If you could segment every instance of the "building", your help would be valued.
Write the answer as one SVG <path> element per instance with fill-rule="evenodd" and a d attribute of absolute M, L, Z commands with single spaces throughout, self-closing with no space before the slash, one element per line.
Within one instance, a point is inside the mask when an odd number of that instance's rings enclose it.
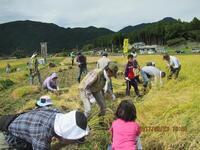
<path fill-rule="evenodd" d="M 135 51 L 139 51 L 140 54 L 147 54 L 162 53 L 166 53 L 166 49 L 165 51 L 164 47 L 157 45 L 145 45 L 145 43 L 141 42 L 137 42 L 139 43 L 135 43 L 131 46 L 135 49 L 137 50 Z"/>

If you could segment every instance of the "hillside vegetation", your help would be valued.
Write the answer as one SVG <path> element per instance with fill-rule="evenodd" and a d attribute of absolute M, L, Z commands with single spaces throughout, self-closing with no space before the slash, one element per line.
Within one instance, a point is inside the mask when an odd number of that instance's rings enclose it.
<path fill-rule="evenodd" d="M 123 45 L 124 38 L 128 38 L 131 45 L 135 42 L 143 42 L 147 44 L 155 44 L 167 46 L 185 45 L 188 41 L 191 42 L 200 42 L 200 20 L 196 17 L 190 22 L 186 22 L 168 17 L 159 21 L 151 23 L 144 23 L 134 26 L 128 26 L 124 28 L 117 32 L 115 32 L 105 28 L 88 27 L 86 28 L 66 28 L 60 27 L 54 24 L 30 21 L 18 21 L 0 24 L 0 56 L 11 55 L 18 57 L 24 57 L 29 55 L 36 51 L 40 52 L 40 42 L 48 42 L 48 53 L 52 53 L 63 52 L 68 53 L 73 50 L 81 50 L 106 49 L 112 49 L 115 51 L 121 50 Z"/>
<path fill-rule="evenodd" d="M 142 144 L 144 149 L 154 149 L 163 150 L 167 149 L 174 150 L 180 149 L 191 150 L 197 150 L 200 146 L 200 131 L 199 129 L 200 119 L 199 115 L 200 111 L 200 94 L 199 90 L 200 84 L 200 72 L 199 74 L 200 63 L 198 55 L 178 55 L 182 65 L 182 69 L 178 80 L 172 80 L 168 81 L 164 79 L 164 87 L 154 87 L 142 98 L 136 98 L 133 89 L 130 97 L 125 97 L 125 83 L 122 75 L 119 75 L 117 79 L 113 79 L 114 92 L 118 98 L 114 101 L 108 96 L 106 100 L 107 110 L 104 120 L 108 127 L 103 127 L 99 125 L 99 120 L 104 119 L 98 117 L 98 108 L 95 103 L 92 109 L 92 113 L 89 119 L 90 133 L 84 144 L 78 145 L 79 144 L 68 145 L 55 141 L 52 145 L 54 150 L 61 149 L 83 149 L 100 150 L 105 149 L 110 142 L 110 135 L 108 131 L 110 124 L 114 118 L 114 114 L 119 103 L 124 99 L 130 99 L 135 103 L 137 111 L 137 122 L 139 122 L 143 130 L 141 136 Z M 28 80 L 26 66 L 24 63 L 27 59 L 11 60 L 1 61 L 0 69 L 1 73 L 0 79 L 3 80 L 10 79 L 15 83 L 7 89 L 0 90 L 0 114 L 5 114 L 17 112 L 27 111 L 35 107 L 35 102 L 42 94 L 48 94 L 52 97 L 54 106 L 64 111 L 68 111 L 74 109 L 78 109 L 83 110 L 82 102 L 79 97 L 78 86 L 76 81 L 77 67 L 78 66 L 70 67 L 70 58 L 57 57 L 50 60 L 57 64 L 57 67 L 50 69 L 46 66 L 41 66 L 42 79 L 54 71 L 58 73 L 60 86 L 62 88 L 67 88 L 68 90 L 57 95 L 38 90 L 37 84 L 33 87 L 28 85 Z M 147 61 L 156 61 L 156 66 L 163 70 L 167 71 L 161 55 L 154 55 L 142 56 L 138 55 L 138 60 L 141 66 L 144 66 Z M 7 61 L 12 62 L 11 66 L 14 67 L 15 65 L 23 69 L 15 73 L 7 75 L 3 71 Z M 113 56 L 111 59 L 118 62 L 120 68 L 120 72 L 123 72 L 124 66 L 127 60 L 124 56 Z M 89 70 L 93 69 L 98 58 L 96 57 L 88 57 L 89 65 L 88 63 Z M 139 89 L 142 89 L 142 85 L 140 85 Z"/>

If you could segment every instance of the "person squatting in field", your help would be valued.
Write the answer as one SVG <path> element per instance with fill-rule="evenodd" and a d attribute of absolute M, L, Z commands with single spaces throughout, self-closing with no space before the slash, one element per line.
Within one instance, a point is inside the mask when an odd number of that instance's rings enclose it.
<path fill-rule="evenodd" d="M 112 144 L 108 146 L 108 150 L 137 150 L 135 149 L 141 150 L 142 148 L 141 142 L 139 137 L 141 133 L 140 129 L 140 125 L 135 121 L 137 117 L 136 113 L 136 109 L 134 105 L 131 101 L 127 100 L 123 100 L 119 105 L 115 114 L 116 119 L 113 121 L 111 126 L 110 131 L 112 135 Z"/>
<path fill-rule="evenodd" d="M 104 52 L 103 51 L 102 56 L 97 62 L 97 69 L 103 69 L 101 70 L 105 69 L 105 68 L 111 61 L 108 57 L 108 53 Z M 109 93 L 112 97 L 113 100 L 117 99 L 116 98 L 113 92 L 112 80 L 111 78 L 107 78 L 106 81 L 106 85 L 105 83 L 104 90 L 101 92 L 105 93 Z"/>
<path fill-rule="evenodd" d="M 59 88 L 57 84 L 57 81 L 58 77 L 56 73 L 52 73 L 51 75 L 44 80 L 43 85 L 42 84 L 43 89 L 45 89 L 52 92 L 56 92 L 60 89 Z"/>
<path fill-rule="evenodd" d="M 82 73 L 87 73 L 87 61 L 85 56 L 84 56 L 80 51 L 77 55 L 76 61 L 78 65 L 79 69 L 77 80 L 80 84 L 81 78 Z"/>
<path fill-rule="evenodd" d="M 138 84 L 135 77 L 136 77 L 134 72 L 135 66 L 133 60 L 133 55 L 131 54 L 129 54 L 127 58 L 128 58 L 128 60 L 127 64 L 125 68 L 125 74 L 124 72 L 126 83 L 126 96 L 129 96 L 130 94 L 130 90 L 132 85 L 134 88 L 134 90 L 137 96 L 140 97 L 141 97 L 140 92 L 139 94 Z"/>
<path fill-rule="evenodd" d="M 181 70 L 181 66 L 180 62 L 175 56 L 171 56 L 167 54 L 166 54 L 164 55 L 163 56 L 163 60 L 167 61 L 167 66 L 168 66 L 170 70 L 170 74 L 168 75 L 168 79 L 171 79 L 174 74 L 174 78 L 177 79 L 180 71 Z"/>
<path fill-rule="evenodd" d="M 145 66 L 143 67 L 142 67 L 141 71 L 141 75 L 143 79 L 143 83 L 144 91 L 145 93 L 149 82 L 152 80 L 154 81 L 154 85 L 157 85 L 158 80 L 159 80 L 161 87 L 163 83 L 162 80 L 162 78 L 164 78 L 166 74 L 164 74 L 166 73 L 160 70 L 154 66 Z"/>
<path fill-rule="evenodd" d="M 100 111 L 99 116 L 104 115 L 106 107 L 104 97 L 102 91 L 106 83 L 106 80 L 109 78 L 114 77 L 112 76 L 116 77 L 118 69 L 117 63 L 111 62 L 102 70 L 103 69 L 95 69 L 90 72 L 84 77 L 79 86 L 80 91 L 80 95 L 82 102 L 83 100 L 84 108 L 84 112 L 87 117 L 89 116 L 91 109 L 91 102 L 95 102 L 96 101 L 100 108 Z"/>
<path fill-rule="evenodd" d="M 4 137 L 0 137 L 5 139 L 6 143 L 3 143 L 3 146 L 8 145 L 9 148 L 13 148 L 21 150 L 51 150 L 51 142 L 53 137 L 58 139 L 66 144 L 76 142 L 80 143 L 83 142 L 85 136 L 88 135 L 89 129 L 87 126 L 87 119 L 83 113 L 78 111 L 71 111 L 67 113 L 63 113 L 58 110 L 54 108 L 46 107 L 40 107 L 33 110 L 21 114 L 1 116 L 0 119 L 0 131 L 3 131 Z M 4 139 L 0 139 L 1 142 Z"/>

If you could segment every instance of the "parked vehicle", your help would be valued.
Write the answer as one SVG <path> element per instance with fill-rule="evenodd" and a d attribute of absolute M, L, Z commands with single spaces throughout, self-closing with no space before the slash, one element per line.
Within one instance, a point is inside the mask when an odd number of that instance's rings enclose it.
<path fill-rule="evenodd" d="M 200 48 L 193 48 L 192 51 L 192 53 L 200 53 Z"/>

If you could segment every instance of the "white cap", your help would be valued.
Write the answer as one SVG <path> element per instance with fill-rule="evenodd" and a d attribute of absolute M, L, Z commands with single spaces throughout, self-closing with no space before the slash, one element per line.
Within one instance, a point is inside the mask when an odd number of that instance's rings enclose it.
<path fill-rule="evenodd" d="M 77 125 L 77 119 L 79 119 L 80 118 L 76 117 L 76 112 L 78 111 L 72 111 L 70 112 L 65 114 L 59 113 L 56 115 L 54 125 L 54 130 L 57 135 L 65 139 L 74 140 L 79 139 L 89 134 L 89 129 L 87 125 L 87 119 L 84 114 L 82 114 L 84 117 L 84 122 L 86 122 L 86 126 L 85 130 L 81 128 Z"/>

